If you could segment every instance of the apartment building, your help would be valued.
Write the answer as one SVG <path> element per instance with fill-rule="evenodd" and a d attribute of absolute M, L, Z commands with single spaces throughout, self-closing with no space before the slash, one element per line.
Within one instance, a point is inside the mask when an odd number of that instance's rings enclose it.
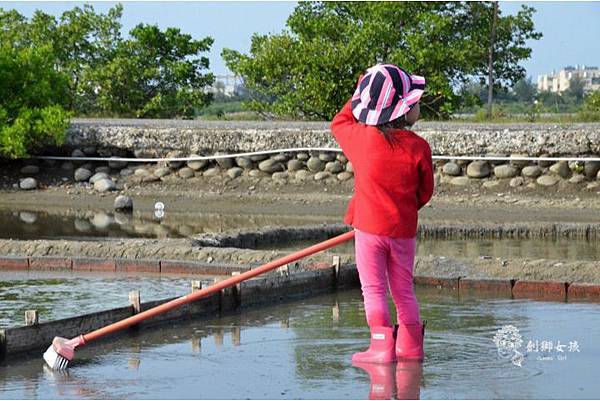
<path fill-rule="evenodd" d="M 600 69 L 597 67 L 581 65 L 577 65 L 573 66 L 568 66 L 558 72 L 554 71 L 552 73 L 538 76 L 537 85 L 539 91 L 549 91 L 559 93 L 561 93 L 569 88 L 570 80 L 576 77 L 582 79 L 584 86 L 584 91 L 588 92 L 600 90 Z"/>

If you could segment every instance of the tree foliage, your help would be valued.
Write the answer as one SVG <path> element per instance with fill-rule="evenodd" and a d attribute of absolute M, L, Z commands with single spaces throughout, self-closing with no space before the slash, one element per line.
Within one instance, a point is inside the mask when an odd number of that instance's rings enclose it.
<path fill-rule="evenodd" d="M 0 155 L 7 157 L 23 157 L 40 146 L 51 144 L 61 144 L 64 140 L 69 121 L 68 115 L 62 107 L 68 99 L 68 76 L 54 69 L 55 58 L 50 46 L 33 47 L 21 49 L 17 49 L 3 43 L 0 47 Z"/>
<path fill-rule="evenodd" d="M 210 62 L 200 54 L 209 50 L 214 40 L 209 37 L 197 41 L 174 27 L 161 31 L 158 27 L 140 24 L 131 30 L 127 39 L 122 37 L 120 20 L 123 8 L 120 4 L 113 7 L 105 14 L 95 12 L 91 5 L 87 4 L 64 12 L 58 19 L 39 10 L 29 20 L 14 10 L 4 11 L 0 9 L 0 41 L 21 49 L 49 45 L 55 57 L 54 68 L 67 74 L 69 78 L 67 107 L 78 115 L 102 115 L 140 117 L 191 117 L 194 109 L 206 105 L 210 100 L 210 96 L 204 93 L 204 88 L 214 80 L 212 74 L 206 73 Z"/>
<path fill-rule="evenodd" d="M 287 21 L 287 29 L 276 35 L 252 35 L 250 52 L 246 55 L 231 49 L 224 49 L 222 55 L 230 69 L 243 78 L 245 84 L 256 97 L 247 104 L 253 110 L 314 119 L 331 119 L 352 93 L 358 77 L 367 67 L 380 62 L 394 63 L 412 72 L 426 77 L 427 89 L 422 102 L 422 112 L 433 117 L 446 117 L 461 103 L 453 88 L 473 77 L 486 77 L 487 45 L 489 41 L 493 4 L 484 2 L 300 2 Z M 525 40 L 538 38 L 542 35 L 534 30 L 532 19 L 533 9 L 525 6 L 514 16 L 499 16 L 494 49 L 495 54 L 494 65 L 495 84 L 500 86 L 510 84 L 524 76 L 524 69 L 517 63 L 530 56 L 531 50 L 525 44 Z"/>

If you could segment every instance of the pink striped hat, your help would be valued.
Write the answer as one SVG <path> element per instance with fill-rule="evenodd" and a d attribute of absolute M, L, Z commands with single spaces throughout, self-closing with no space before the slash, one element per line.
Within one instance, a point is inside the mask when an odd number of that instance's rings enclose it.
<path fill-rule="evenodd" d="M 358 85 L 352 99 L 352 108 L 353 114 L 357 120 L 368 125 L 380 125 L 396 119 L 407 113 L 413 105 L 419 101 L 424 91 L 426 81 L 423 77 L 409 74 L 397 66 L 390 64 L 378 64 L 369 68 Z"/>

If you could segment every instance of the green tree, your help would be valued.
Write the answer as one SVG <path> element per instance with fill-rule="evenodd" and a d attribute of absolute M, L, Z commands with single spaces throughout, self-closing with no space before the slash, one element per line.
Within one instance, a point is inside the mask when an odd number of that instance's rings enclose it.
<path fill-rule="evenodd" d="M 580 104 L 583 102 L 584 94 L 584 83 L 583 79 L 577 76 L 575 76 L 569 80 L 569 85 L 567 89 L 563 92 L 563 96 L 571 97 L 576 104 Z"/>
<path fill-rule="evenodd" d="M 526 102 L 528 103 L 532 102 L 535 98 L 537 94 L 537 87 L 532 81 L 531 77 L 518 80 L 512 88 L 517 100 L 522 102 Z"/>
<path fill-rule="evenodd" d="M 242 77 L 246 86 L 256 97 L 246 105 L 253 110 L 297 117 L 330 120 L 352 93 L 358 77 L 368 67 L 379 62 L 391 62 L 427 78 L 427 89 L 422 102 L 422 112 L 432 117 L 446 117 L 459 106 L 460 98 L 452 89 L 471 78 L 487 76 L 488 49 L 480 44 L 489 42 L 492 15 L 490 3 L 418 2 L 300 2 L 287 21 L 287 29 L 276 35 L 253 35 L 249 55 L 230 49 L 223 49 L 222 56 L 231 70 Z M 516 16 L 498 16 L 493 62 L 495 85 L 507 85 L 522 77 L 524 70 L 517 64 L 520 60 L 529 57 L 531 50 L 525 46 L 525 40 L 540 38 L 540 34 L 534 31 L 532 18 L 533 8 L 524 7 Z"/>
<path fill-rule="evenodd" d="M 124 8 L 119 4 L 113 7 L 105 14 L 95 12 L 93 7 L 87 4 L 64 12 L 59 19 L 38 10 L 29 20 L 14 10 L 6 11 L 0 9 L 0 41 L 21 49 L 49 45 L 55 57 L 54 67 L 69 77 L 66 107 L 79 115 L 118 115 L 140 117 L 163 117 L 192 116 L 195 109 L 209 103 L 212 98 L 203 91 L 213 80 L 212 74 L 202 73 L 209 65 L 208 59 L 198 54 L 210 49 L 213 42 L 212 38 L 196 40 L 174 28 L 169 28 L 163 31 L 154 26 L 139 25 L 132 30 L 129 39 L 122 39 L 120 19 Z"/>
<path fill-rule="evenodd" d="M 203 73 L 209 66 L 209 59 L 199 54 L 210 49 L 214 39 L 209 37 L 199 40 L 193 40 L 190 35 L 181 33 L 179 29 L 171 28 L 162 31 L 156 26 L 140 24 L 130 32 L 131 38 L 120 42 L 115 52 L 115 57 L 102 68 L 95 70 L 91 76 L 91 80 L 96 86 L 98 106 L 103 113 L 113 113 L 141 118 L 168 118 L 176 116 L 193 117 L 195 109 L 209 104 L 213 95 L 204 92 L 204 88 L 214 81 L 213 73 Z"/>
<path fill-rule="evenodd" d="M 3 43 L 0 47 L 0 155 L 7 157 L 24 157 L 30 152 L 47 145 L 59 145 L 63 143 L 69 123 L 68 115 L 64 110 L 62 106 L 68 98 L 68 77 L 54 68 L 55 56 L 50 46 L 34 47 L 19 49 Z"/>

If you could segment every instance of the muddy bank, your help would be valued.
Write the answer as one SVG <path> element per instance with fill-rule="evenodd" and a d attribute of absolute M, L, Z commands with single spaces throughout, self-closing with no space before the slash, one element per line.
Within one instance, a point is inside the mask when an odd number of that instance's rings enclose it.
<path fill-rule="evenodd" d="M 194 246 L 193 241 L 189 239 L 168 240 L 129 240 L 106 242 L 50 241 L 46 240 L 28 241 L 0 240 L 0 255 L 29 256 L 59 256 L 137 259 L 169 259 L 198 261 L 216 265 L 224 264 L 251 265 L 255 266 L 286 255 L 285 252 L 230 248 L 202 247 Z M 600 261 L 568 261 L 560 260 L 515 258 L 477 259 L 451 258 L 436 256 L 424 256 L 416 258 L 415 275 L 438 277 L 495 278 L 600 283 Z M 335 248 L 330 251 L 318 254 L 302 261 L 301 265 L 317 262 L 330 262 L 336 253 Z M 342 263 L 353 263 L 353 254 L 339 254 Z"/>

